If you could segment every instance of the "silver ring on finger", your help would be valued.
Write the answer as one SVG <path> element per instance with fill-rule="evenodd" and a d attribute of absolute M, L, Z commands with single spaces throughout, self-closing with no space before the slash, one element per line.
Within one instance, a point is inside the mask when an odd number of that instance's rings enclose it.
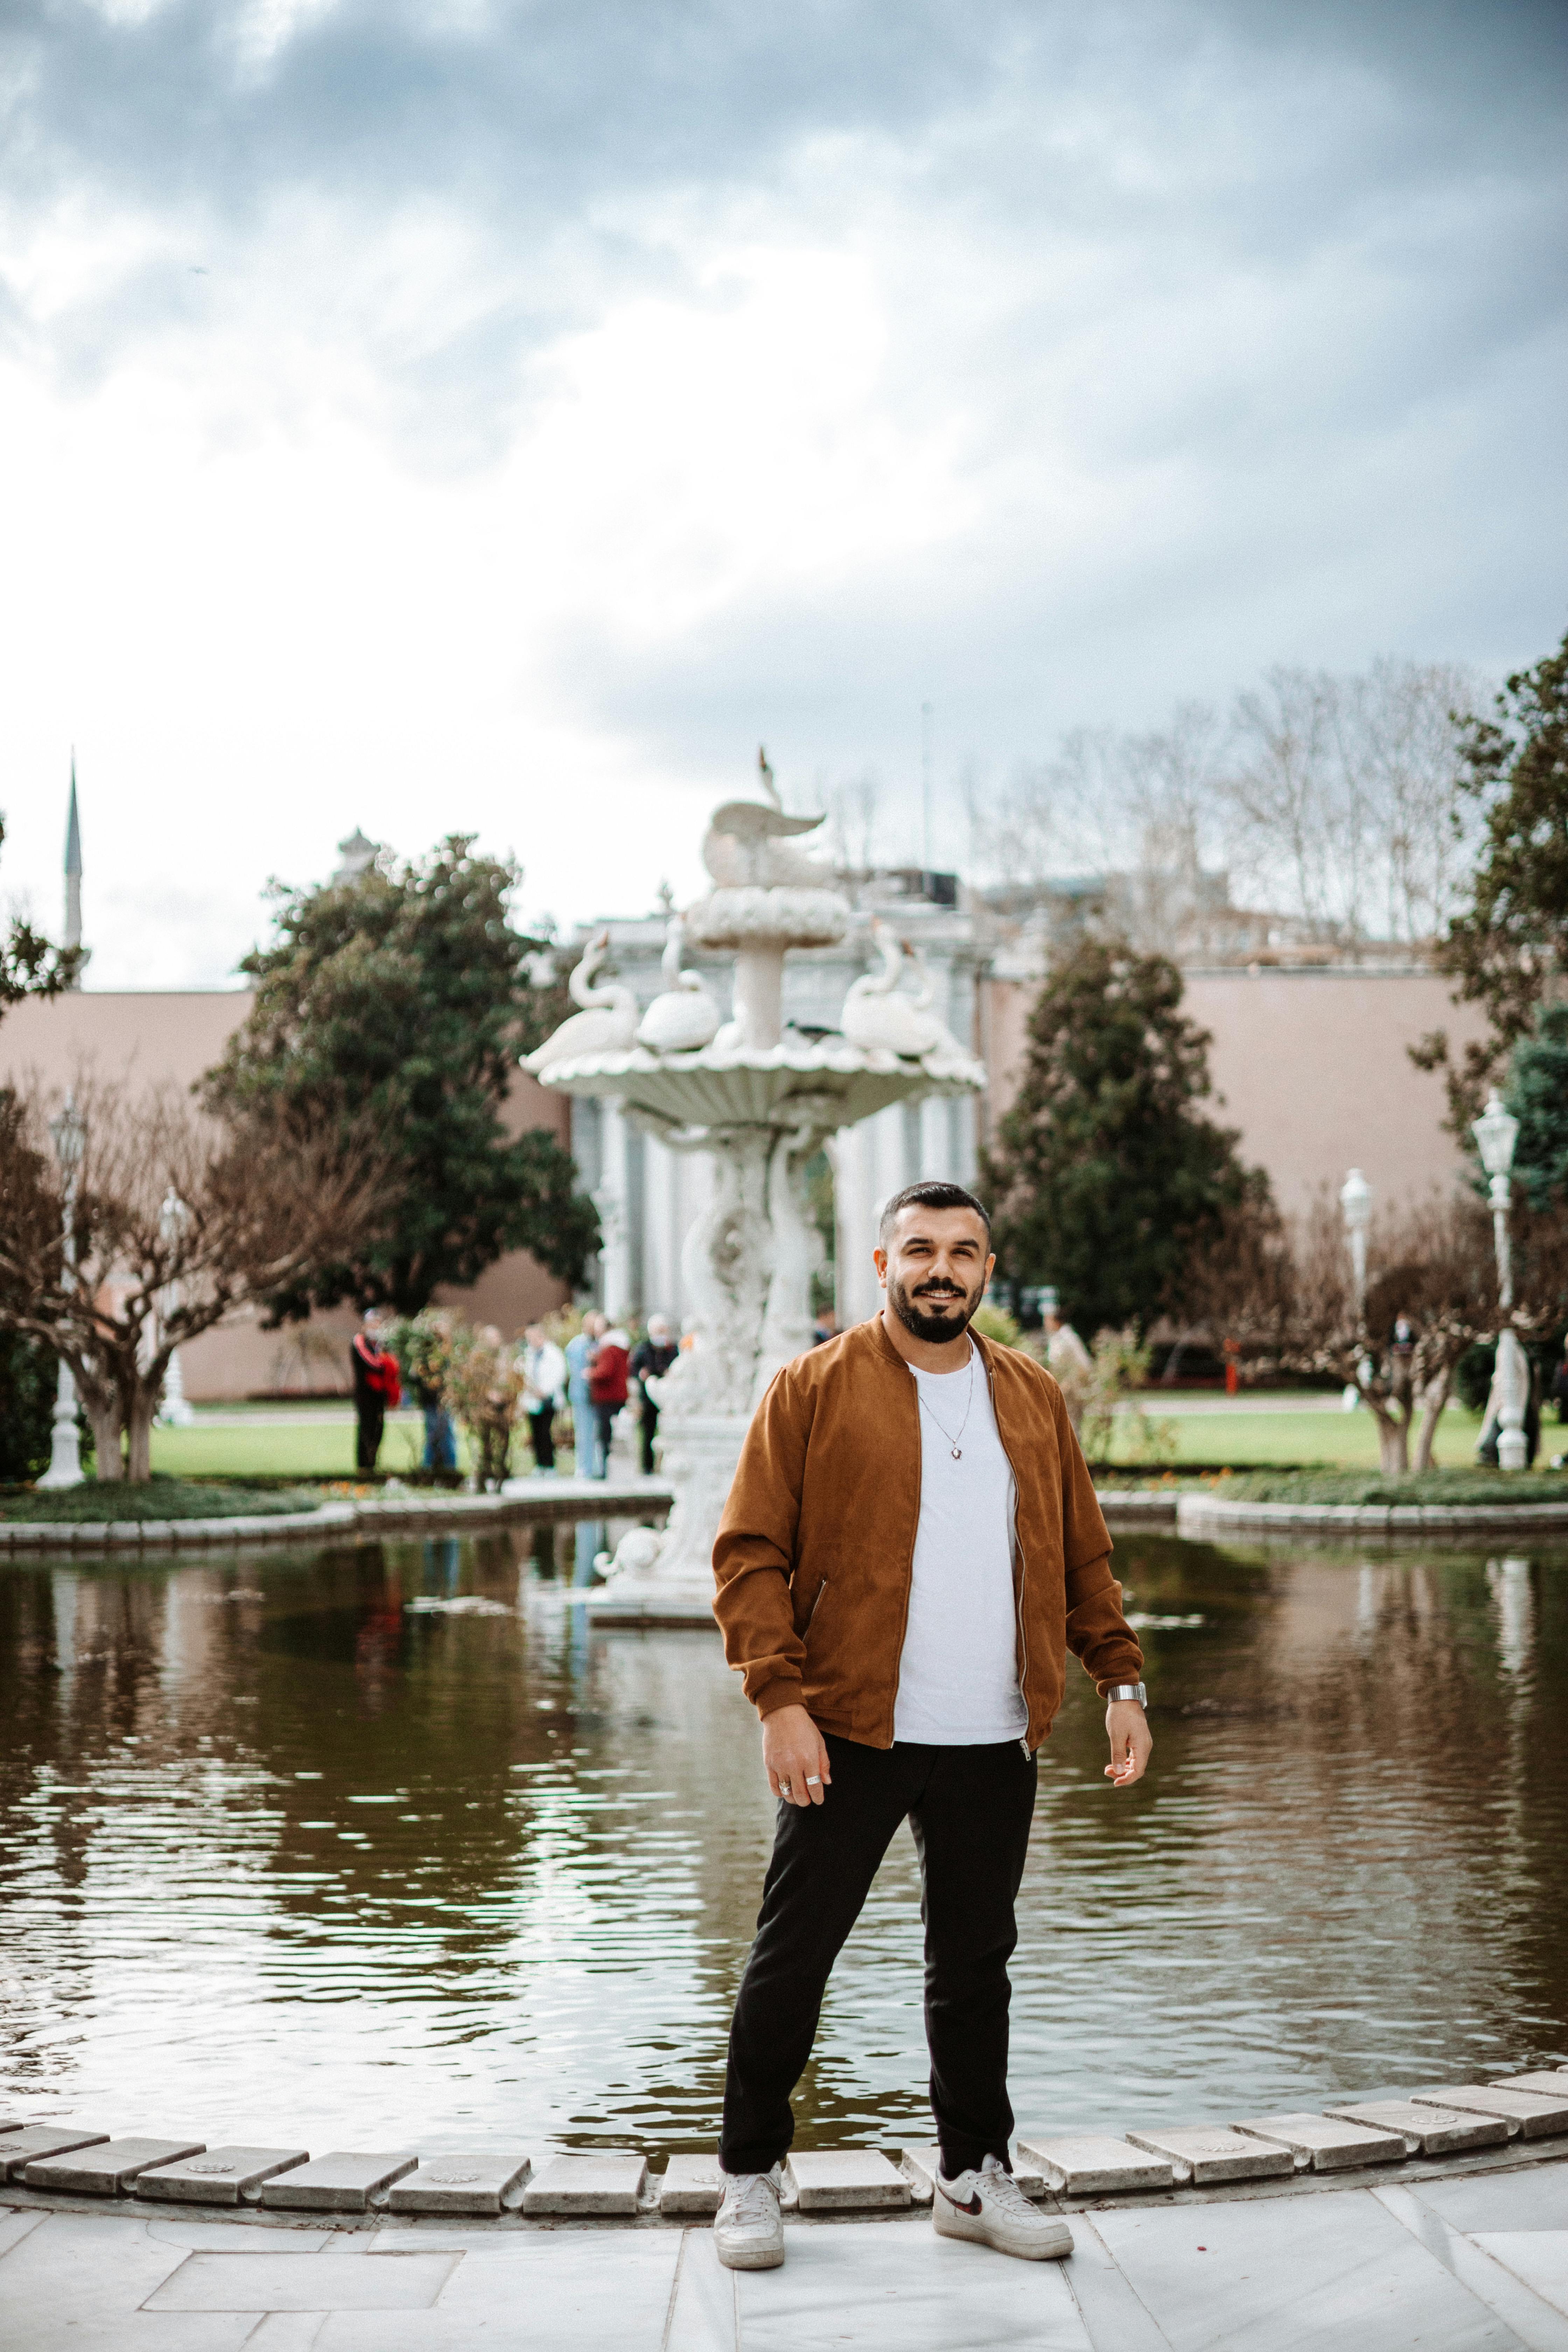
<path fill-rule="evenodd" d="M 820 1786 L 820 1776 L 806 1776 L 805 1784 L 808 1788 Z"/>

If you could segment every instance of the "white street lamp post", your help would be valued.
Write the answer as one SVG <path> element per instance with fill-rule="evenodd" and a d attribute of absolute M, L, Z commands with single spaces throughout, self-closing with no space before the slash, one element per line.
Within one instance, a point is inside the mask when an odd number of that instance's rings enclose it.
<path fill-rule="evenodd" d="M 180 1428 L 193 1425 L 195 1412 L 184 1394 L 180 1352 L 177 1347 L 171 1354 L 165 1373 L 158 1416 L 164 1424 Z M 178 1243 L 190 1218 L 189 1209 L 171 1185 L 166 1193 L 160 1213 L 160 1236 L 171 1250 Z M 172 1281 L 164 1290 L 164 1316 L 180 1305 L 181 1290 L 179 1283 Z"/>
<path fill-rule="evenodd" d="M 1352 1262 L 1356 1317 L 1359 1324 L 1364 1313 L 1367 1264 L 1367 1235 L 1371 1214 L 1372 1189 L 1360 1168 L 1350 1171 L 1339 1195 Z"/>
<path fill-rule="evenodd" d="M 1352 1257 L 1355 1317 L 1359 1337 L 1364 1317 L 1367 1263 L 1367 1244 L 1373 1191 L 1363 1171 L 1358 1168 L 1350 1171 L 1339 1196 Z M 1352 1409 L 1362 1402 L 1360 1386 L 1347 1386 L 1341 1402 L 1345 1409 Z"/>
<path fill-rule="evenodd" d="M 1489 1184 L 1499 1286 L 1500 1319 L 1508 1317 L 1514 1306 L 1509 1217 L 1511 1172 L 1520 1122 L 1506 1110 L 1495 1088 L 1489 1095 L 1484 1114 L 1471 1124 Z M 1496 1392 L 1499 1418 L 1498 1453 L 1500 1467 L 1509 1472 L 1527 1467 L 1527 1444 L 1523 1429 L 1530 1392 L 1530 1370 L 1524 1349 L 1511 1326 L 1503 1321 L 1497 1345 Z"/>
<path fill-rule="evenodd" d="M 75 1105 L 73 1095 L 68 1094 L 66 1103 L 50 1125 L 50 1134 L 65 1181 L 63 1287 L 71 1288 L 76 1262 L 74 1215 L 79 1168 L 86 1139 L 86 1124 Z M 63 1356 L 59 1360 L 49 1467 L 38 1483 L 41 1488 L 66 1488 L 83 1483 L 77 1422 L 77 1392 L 71 1369 Z"/>

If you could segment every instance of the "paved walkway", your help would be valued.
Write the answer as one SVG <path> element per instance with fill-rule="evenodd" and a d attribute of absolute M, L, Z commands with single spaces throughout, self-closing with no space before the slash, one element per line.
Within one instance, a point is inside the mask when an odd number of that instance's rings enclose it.
<path fill-rule="evenodd" d="M 4 2352 L 1568 2352 L 1568 2159 L 1524 2170 L 1339 2191 L 1121 2207 L 1072 2215 L 1077 2251 L 1068 2264 L 1027 2265 L 934 2237 L 928 2220 L 790 2224 L 788 2262 L 782 2272 L 735 2278 L 717 2265 L 708 2228 L 536 2227 L 516 2234 L 408 2224 L 341 2233 L 138 2214 L 0 2209 L 0 2346 Z"/>

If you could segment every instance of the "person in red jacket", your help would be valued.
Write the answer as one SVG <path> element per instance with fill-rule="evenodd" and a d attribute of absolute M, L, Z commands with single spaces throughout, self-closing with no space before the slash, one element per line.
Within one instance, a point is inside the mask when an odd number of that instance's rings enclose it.
<path fill-rule="evenodd" d="M 589 1392 L 599 1432 L 598 1463 L 593 1475 L 607 1478 L 611 1428 L 616 1416 L 626 1405 L 628 1394 L 629 1338 L 626 1330 L 616 1325 L 600 1338 L 589 1366 Z"/>
<path fill-rule="evenodd" d="M 374 1472 L 387 1411 L 401 1403 L 401 1377 L 396 1357 L 382 1347 L 381 1337 L 385 1319 L 380 1310 L 369 1310 L 350 1346 L 357 1425 L 356 1468 L 361 1473 Z"/>

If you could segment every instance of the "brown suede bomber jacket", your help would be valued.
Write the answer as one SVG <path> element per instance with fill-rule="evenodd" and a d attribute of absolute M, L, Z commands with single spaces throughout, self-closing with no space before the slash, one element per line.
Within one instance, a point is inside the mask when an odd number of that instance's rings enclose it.
<path fill-rule="evenodd" d="M 871 1747 L 890 1748 L 921 1499 L 921 1437 L 916 1384 L 877 1317 L 793 1360 L 777 1374 L 752 1421 L 714 1546 L 715 1608 L 730 1664 L 743 1674 L 745 1693 L 763 1717 L 789 1704 L 805 1704 L 820 1729 Z M 1121 1588 L 1110 1571 L 1110 1540 L 1057 1381 L 1027 1355 L 974 1335 L 1016 1486 L 1014 1562 L 1019 1680 L 1028 1711 L 1027 1746 L 1033 1751 L 1048 1734 L 1064 1693 L 1066 1651 L 1075 1653 L 1100 1688 L 1142 1678 L 1142 1654 L 1122 1614 Z"/>

